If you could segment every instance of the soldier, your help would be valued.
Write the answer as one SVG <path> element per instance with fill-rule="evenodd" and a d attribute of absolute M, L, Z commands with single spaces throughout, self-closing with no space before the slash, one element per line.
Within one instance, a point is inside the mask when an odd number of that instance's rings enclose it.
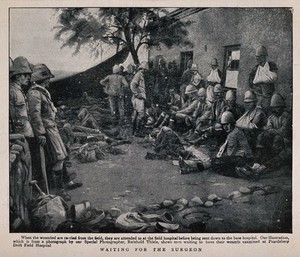
<path fill-rule="evenodd" d="M 255 150 L 256 143 L 256 139 L 258 135 L 266 124 L 267 119 L 265 114 L 261 107 L 257 105 L 257 100 L 258 102 L 256 95 L 253 91 L 246 91 L 244 97 L 244 102 L 246 106 L 246 110 L 244 114 L 237 120 L 236 125 L 238 127 L 242 129 L 245 135 L 248 140 L 250 146 L 253 151 Z"/>
<path fill-rule="evenodd" d="M 211 112 L 212 106 L 210 102 L 206 100 L 206 89 L 202 88 L 201 87 L 198 91 L 198 93 L 199 101 L 196 109 L 191 117 L 187 117 L 185 121 L 186 121 L 187 126 L 192 127 L 187 134 L 184 135 L 186 139 L 188 139 L 194 137 L 198 138 L 199 135 L 193 137 L 194 133 L 198 134 L 201 129 L 201 127 L 208 125 L 211 121 L 210 116 L 211 118 Z"/>
<path fill-rule="evenodd" d="M 214 87 L 213 91 L 214 95 L 214 101 L 212 105 L 212 121 L 215 122 L 220 122 L 223 108 L 226 104 L 225 100 L 224 99 L 223 89 L 221 85 L 220 84 L 216 84 Z"/>
<path fill-rule="evenodd" d="M 214 87 L 214 101 L 212 105 L 211 103 L 210 114 L 210 120 L 211 121 L 207 122 L 207 126 L 201 125 L 203 124 L 198 125 L 196 129 L 194 134 L 189 138 L 189 142 L 192 144 L 198 144 L 204 140 L 208 138 L 214 137 L 217 138 L 219 144 L 223 142 L 224 141 L 226 136 L 224 132 L 220 123 L 222 114 L 223 113 L 223 109 L 226 104 L 223 94 L 223 89 L 221 85 L 217 83 Z"/>
<path fill-rule="evenodd" d="M 116 119 L 117 119 L 117 112 L 119 115 L 119 121 L 121 125 L 122 123 L 123 125 L 125 112 L 124 107 L 124 87 L 128 87 L 128 84 L 126 80 L 123 76 L 119 74 L 121 70 L 118 64 L 113 67 L 113 74 L 109 75 L 102 80 L 101 79 L 100 84 L 105 86 L 104 92 L 108 94 L 111 112 L 112 117 Z"/>
<path fill-rule="evenodd" d="M 235 91 L 231 90 L 228 90 L 225 96 L 226 106 L 223 107 L 222 113 L 226 111 L 230 111 L 234 116 L 235 120 L 237 120 L 243 115 L 245 111 L 244 107 L 236 103 L 236 95 Z"/>
<path fill-rule="evenodd" d="M 185 103 L 180 110 L 176 111 L 171 111 L 171 113 L 174 117 L 175 116 L 176 123 L 183 123 L 188 116 L 192 116 L 197 107 L 198 103 L 198 97 L 197 93 L 198 91 L 195 86 L 191 85 L 189 85 L 186 87 L 185 94 L 187 95 L 188 99 Z M 169 121 L 173 122 L 173 118 Z"/>
<path fill-rule="evenodd" d="M 26 98 L 23 91 L 23 87 L 27 87 L 29 85 L 32 72 L 28 60 L 24 57 L 21 56 L 16 58 L 13 62 L 13 66 L 14 70 L 10 74 L 11 77 L 9 93 L 9 107 L 10 117 L 12 128 L 12 132 L 18 134 L 22 134 L 28 139 L 33 138 L 34 136 L 32 128 L 28 118 Z"/>
<path fill-rule="evenodd" d="M 149 67 L 148 62 L 142 62 L 138 68 L 138 72 L 135 75 L 131 82 L 130 87 L 133 94 L 132 98 L 132 102 L 134 111 L 133 114 L 133 135 L 139 136 L 143 136 L 142 133 L 144 119 L 145 113 L 145 106 L 146 94 L 145 87 L 146 89 L 144 75 L 147 70 L 149 70 Z"/>
<path fill-rule="evenodd" d="M 274 168 L 282 166 L 280 165 L 288 164 L 291 159 L 291 138 L 292 130 L 291 115 L 287 112 L 284 100 L 282 96 L 278 93 L 274 93 L 271 99 L 270 107 L 272 108 L 272 114 L 268 117 L 267 124 L 264 128 L 264 130 L 258 137 L 257 144 L 256 146 L 259 151 L 259 161 L 262 161 L 267 167 Z"/>
<path fill-rule="evenodd" d="M 170 120 L 170 116 L 172 112 L 175 112 L 180 110 L 181 108 L 181 98 L 179 94 L 177 94 L 174 88 L 169 88 L 169 94 L 167 98 L 166 97 L 167 106 L 164 111 L 160 111 L 162 112 L 154 119 L 153 126 L 147 126 L 150 127 L 154 127 L 152 128 L 160 127 L 164 126 L 168 124 Z"/>
<path fill-rule="evenodd" d="M 213 158 L 210 160 L 183 160 L 181 157 L 180 162 L 181 174 L 186 174 L 192 172 L 197 172 L 202 171 L 206 169 L 211 168 L 216 172 L 226 176 L 240 177 L 244 177 L 244 174 L 241 174 L 239 167 L 245 167 L 248 171 L 253 163 L 253 155 L 250 147 L 246 138 L 241 129 L 237 128 L 235 125 L 235 120 L 233 114 L 230 112 L 226 111 L 222 114 L 220 122 L 224 130 L 228 134 L 225 142 L 220 148 L 215 158 Z"/>
<path fill-rule="evenodd" d="M 214 57 L 211 61 L 211 69 L 210 73 L 207 77 L 206 79 L 207 85 L 207 100 L 211 102 L 215 101 L 214 100 L 213 90 L 215 85 L 218 84 L 224 85 L 223 84 L 222 78 L 223 79 L 221 71 L 218 68 L 218 60 L 215 58 Z"/>
<path fill-rule="evenodd" d="M 63 183 L 64 175 L 64 162 L 67 156 L 67 152 L 64 144 L 60 136 L 55 119 L 56 117 L 56 109 L 52 101 L 51 96 L 48 90 L 50 78 L 53 78 L 54 76 L 45 64 L 36 64 L 33 69 L 32 80 L 33 84 L 27 94 L 29 109 L 29 113 L 34 134 L 37 139 L 40 146 L 45 146 L 47 161 L 47 165 L 51 170 L 47 171 L 52 173 L 53 183 L 56 190 L 56 194 L 62 197 L 67 201 L 71 200 L 70 196 L 65 192 Z M 74 188 L 82 185 L 81 183 L 70 186 Z"/>
<path fill-rule="evenodd" d="M 273 94 L 275 90 L 275 86 L 274 84 L 277 80 L 277 73 L 278 69 L 276 64 L 273 62 L 268 62 L 267 59 L 268 53 L 266 47 L 259 45 L 256 50 L 256 59 L 258 64 L 253 68 L 249 76 L 249 87 L 254 91 L 257 96 L 258 100 L 257 104 L 262 108 L 265 113 L 270 113 L 270 101 Z"/>
<path fill-rule="evenodd" d="M 127 117 L 131 117 L 133 110 L 132 103 L 131 98 L 132 100 L 132 93 L 130 87 L 125 87 L 124 89 L 124 93 L 125 115 Z M 132 64 L 128 64 L 127 67 L 127 69 L 124 76 L 128 84 L 129 86 L 135 74 L 135 66 Z"/>
<path fill-rule="evenodd" d="M 201 86 L 201 82 L 203 81 L 203 79 L 198 70 L 198 69 L 197 65 L 193 63 L 191 69 L 192 73 L 192 77 L 190 83 L 190 84 L 195 86 L 198 90 Z"/>
<path fill-rule="evenodd" d="M 25 226 L 30 226 L 28 210 L 28 207 L 32 198 L 31 188 L 29 183 L 32 179 L 32 149 L 34 149 L 33 139 L 34 137 L 31 125 L 29 122 L 28 111 L 26 98 L 23 89 L 29 85 L 32 71 L 28 60 L 24 57 L 20 56 L 11 61 L 9 75 L 10 75 L 9 90 L 9 109 L 10 133 L 14 134 L 16 135 L 10 135 L 10 141 L 22 145 L 23 148 L 21 162 L 21 168 L 12 169 L 10 172 L 10 201 L 11 221 L 18 217 L 24 222 Z"/>

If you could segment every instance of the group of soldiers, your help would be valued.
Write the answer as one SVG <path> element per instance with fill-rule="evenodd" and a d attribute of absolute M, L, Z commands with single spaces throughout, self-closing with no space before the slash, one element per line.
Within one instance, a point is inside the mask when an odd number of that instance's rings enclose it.
<path fill-rule="evenodd" d="M 67 201 L 71 200 L 65 189 L 70 190 L 82 186 L 82 182 L 76 182 L 72 180 L 67 169 L 66 161 L 68 154 L 65 146 L 60 136 L 56 121 L 56 110 L 48 90 L 50 79 L 54 76 L 45 64 L 31 65 L 25 57 L 20 56 L 14 59 L 10 59 L 9 72 L 10 79 L 9 88 L 9 110 L 10 134 L 22 134 L 25 138 L 25 143 L 29 146 L 32 169 L 32 177 L 40 181 L 49 181 L 50 188 L 53 189 L 55 194 L 63 197 Z M 47 192 L 49 189 L 47 182 L 42 188 Z M 43 176 L 41 179 L 41 170 L 44 170 Z"/>
<path fill-rule="evenodd" d="M 115 75 L 110 75 L 99 83 L 105 85 L 110 100 L 112 115 L 118 113 L 122 116 L 124 112 L 124 92 L 122 88 L 129 88 L 129 103 L 133 109 L 132 121 L 133 125 L 133 134 L 137 136 L 145 136 L 142 132 L 145 128 L 160 128 L 167 126 L 176 131 L 182 132 L 185 142 L 192 145 L 203 144 L 208 139 L 215 138 L 220 148 L 216 160 L 218 164 L 234 164 L 246 163 L 252 166 L 256 162 L 265 164 L 269 168 L 275 168 L 291 162 L 291 116 L 286 107 L 285 101 L 281 94 L 275 91 L 275 83 L 277 79 L 277 65 L 273 62 L 267 61 L 268 52 L 265 46 L 258 46 L 255 53 L 257 64 L 249 73 L 249 90 L 244 93 L 244 107 L 238 104 L 235 90 L 229 90 L 224 87 L 224 77 L 218 67 L 218 60 L 214 58 L 211 62 L 211 71 L 205 79 L 199 72 L 197 65 L 191 61 L 187 63 L 187 68 L 182 74 L 179 87 L 169 85 L 167 77 L 164 77 L 166 83 L 162 87 L 161 95 L 163 99 L 156 94 L 156 88 L 162 74 L 166 76 L 167 72 L 159 72 L 165 70 L 165 66 L 159 64 L 156 74 L 152 72 L 147 62 L 142 62 L 138 68 L 136 74 L 131 73 L 130 79 L 125 79 L 126 75 L 122 76 L 122 72 L 116 64 L 113 70 Z M 149 73 L 154 74 L 154 78 L 149 78 Z M 122 93 L 113 90 L 117 88 L 121 89 Z"/>
<path fill-rule="evenodd" d="M 125 73 L 121 65 L 114 65 L 112 73 L 100 81 L 109 100 L 111 115 L 122 125 L 129 122 L 125 117 L 132 117 L 132 132 L 134 136 L 145 136 L 144 132 L 156 128 L 162 129 L 167 126 L 175 131 L 181 132 L 185 143 L 193 145 L 203 144 L 207 139 L 216 139 L 219 149 L 216 157 L 206 163 L 181 159 L 180 166 L 190 171 L 190 167 L 196 167 L 197 171 L 212 167 L 216 168 L 222 167 L 224 173 L 224 167 L 251 167 L 255 162 L 262 163 L 269 168 L 276 168 L 291 161 L 291 116 L 286 107 L 284 99 L 279 93 L 275 92 L 274 84 L 277 79 L 277 67 L 275 63 L 267 61 L 268 52 L 264 46 L 259 46 L 256 50 L 256 56 L 257 64 L 249 74 L 249 90 L 244 93 L 244 107 L 236 103 L 237 98 L 234 90 L 226 90 L 222 73 L 218 68 L 218 61 L 214 58 L 211 62 L 211 71 L 205 79 L 198 71 L 197 65 L 190 61 L 180 80 L 168 83 L 166 68 L 162 62 L 158 62 L 159 66 L 157 72 L 150 71 L 148 62 L 141 62 L 135 72 L 134 65 L 129 64 Z M 14 134 L 22 134 L 25 138 L 31 152 L 33 167 L 33 175 L 38 176 L 38 165 L 41 161 L 36 159 L 44 153 L 38 149 L 45 151 L 47 174 L 51 188 L 55 189 L 55 194 L 62 196 L 66 200 L 70 200 L 70 196 L 66 193 L 65 189 L 72 189 L 82 186 L 82 182 L 75 182 L 69 176 L 66 163 L 68 153 L 59 133 L 56 122 L 56 110 L 48 90 L 50 80 L 54 76 L 45 64 L 31 65 L 25 57 L 18 57 L 10 61 L 9 115 L 10 119 L 10 132 Z M 160 92 L 159 84 L 162 88 Z"/>

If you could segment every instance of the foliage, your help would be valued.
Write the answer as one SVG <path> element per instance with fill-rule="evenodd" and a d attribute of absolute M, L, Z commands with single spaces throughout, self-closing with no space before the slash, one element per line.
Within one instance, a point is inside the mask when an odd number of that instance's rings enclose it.
<path fill-rule="evenodd" d="M 78 53 L 82 47 L 87 47 L 96 58 L 101 51 L 103 45 L 114 45 L 126 47 L 131 53 L 134 61 L 137 65 L 139 62 L 137 51 L 144 45 L 148 47 L 163 44 L 169 48 L 175 45 L 186 45 L 191 44 L 187 38 L 188 33 L 186 28 L 191 22 L 184 22 L 168 15 L 168 10 L 161 8 L 60 8 L 56 10 L 58 14 L 58 25 L 53 28 L 56 30 L 55 39 L 64 41 L 62 47 L 70 47 L 74 48 L 74 54 Z"/>

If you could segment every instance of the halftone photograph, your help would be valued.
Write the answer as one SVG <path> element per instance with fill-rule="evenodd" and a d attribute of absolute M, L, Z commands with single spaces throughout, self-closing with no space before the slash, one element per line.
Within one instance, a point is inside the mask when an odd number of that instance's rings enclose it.
<path fill-rule="evenodd" d="M 9 86 L 9 223 L 9 233 L 218 233 L 292 233 L 292 174 L 293 46 L 293 9 L 286 7 L 266 8 L 258 7 L 236 8 L 207 7 L 197 8 L 163 8 L 159 7 L 135 8 L 72 7 L 54 8 L 9 7 L 9 54 L 7 58 Z"/>

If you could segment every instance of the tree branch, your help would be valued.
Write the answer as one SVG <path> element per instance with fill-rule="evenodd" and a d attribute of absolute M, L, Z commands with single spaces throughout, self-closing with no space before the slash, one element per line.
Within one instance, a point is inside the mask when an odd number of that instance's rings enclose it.
<path fill-rule="evenodd" d="M 138 51 L 140 47 L 144 44 L 147 44 L 149 46 L 159 45 L 157 44 L 148 42 L 144 41 L 145 42 L 141 42 L 137 45 L 136 50 L 137 51 Z"/>
<path fill-rule="evenodd" d="M 123 39 L 119 37 L 115 36 L 112 34 L 110 35 L 112 36 L 105 36 L 102 38 L 109 38 L 117 40 L 125 43 L 126 44 L 128 43 Z"/>

